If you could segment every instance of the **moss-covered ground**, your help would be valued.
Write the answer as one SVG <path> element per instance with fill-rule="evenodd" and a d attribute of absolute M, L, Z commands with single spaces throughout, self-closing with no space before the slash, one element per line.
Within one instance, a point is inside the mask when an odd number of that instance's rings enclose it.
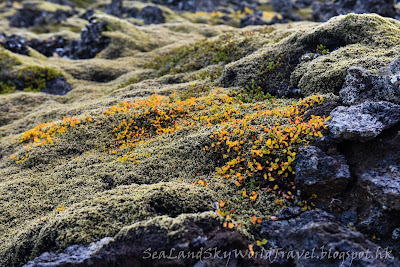
<path fill-rule="evenodd" d="M 0 97 L 0 266 L 18 266 L 46 251 L 63 249 L 72 244 L 85 244 L 109 236 L 135 235 L 135 229 L 161 223 L 160 229 L 167 229 L 172 221 L 183 221 L 194 216 L 208 216 L 220 220 L 221 226 L 241 233 L 256 243 L 261 220 L 270 220 L 283 206 L 296 205 L 292 165 L 299 147 L 306 146 L 309 141 L 324 134 L 325 118 L 315 117 L 305 120 L 304 114 L 330 97 L 328 93 L 336 93 L 349 65 L 361 65 L 374 72 L 395 57 L 400 37 L 400 23 L 373 15 L 353 15 L 335 18 L 325 24 L 305 23 L 238 29 L 232 27 L 193 24 L 180 17 L 181 23 L 145 26 L 137 26 L 111 16 L 100 14 L 97 19 L 107 21 L 111 31 L 105 33 L 111 40 L 111 45 L 92 60 L 74 60 L 59 58 L 47 58 L 32 50 L 28 57 L 1 50 L 1 74 L 38 66 L 66 77 L 73 90 L 64 96 L 55 96 L 42 93 L 6 89 Z M 272 88 L 299 87 L 307 97 L 303 99 L 284 99 L 275 97 Z M 300 61 L 301 56 L 309 52 L 315 54 L 320 44 L 330 50 L 314 60 Z M 63 28 L 65 36 L 75 36 L 73 31 Z M 45 36 L 30 31 L 31 36 Z"/>

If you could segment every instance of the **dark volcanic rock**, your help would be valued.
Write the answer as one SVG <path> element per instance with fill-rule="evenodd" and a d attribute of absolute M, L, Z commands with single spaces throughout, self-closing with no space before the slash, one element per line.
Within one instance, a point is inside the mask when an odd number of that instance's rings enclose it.
<path fill-rule="evenodd" d="M 322 116 L 328 117 L 333 110 L 340 105 L 338 99 L 328 98 L 330 99 L 327 99 L 320 105 L 314 108 L 313 108 L 306 113 L 303 119 L 306 121 L 310 120 L 312 117 L 312 115 L 317 116 L 324 117 Z"/>
<path fill-rule="evenodd" d="M 25 28 L 35 26 L 39 26 L 48 24 L 53 23 L 59 23 L 74 15 L 76 11 L 70 10 L 56 10 L 55 12 L 51 12 L 43 10 L 38 9 L 36 5 L 30 3 L 26 3 L 15 15 L 8 17 L 10 26 L 15 27 L 20 27 Z"/>
<path fill-rule="evenodd" d="M 355 225 L 357 229 L 366 235 L 371 237 L 375 235 L 381 238 L 384 237 L 389 237 L 389 239 L 393 239 L 393 232 L 399 227 L 400 223 L 400 217 L 396 216 L 395 212 L 384 211 L 378 207 L 374 207 L 365 215 L 361 214 L 362 218 L 359 222 Z M 399 215 L 399 213 L 396 214 Z"/>
<path fill-rule="evenodd" d="M 65 5 L 73 7 L 76 6 L 69 0 L 47 0 L 45 1 L 55 3 L 61 5 Z"/>
<path fill-rule="evenodd" d="M 118 17 L 121 17 L 124 11 L 123 6 L 123 1 L 121 0 L 112 0 L 110 4 L 108 5 L 107 6 L 105 12 Z"/>
<path fill-rule="evenodd" d="M 274 10 L 275 11 L 279 13 L 285 18 L 291 17 L 292 16 L 293 6 L 293 1 L 291 0 L 271 0 L 272 5 Z"/>
<path fill-rule="evenodd" d="M 130 17 L 135 18 L 139 17 L 140 11 L 138 8 L 133 7 L 128 9 L 127 8 L 126 13 L 127 17 Z"/>
<path fill-rule="evenodd" d="M 64 49 L 57 49 L 57 53 L 61 56 L 67 57 L 73 59 L 86 59 L 93 58 L 100 52 L 108 46 L 110 42 L 110 38 L 102 36 L 102 32 L 106 30 L 106 22 L 98 22 L 93 18 L 90 23 L 81 31 L 81 40 L 77 41 L 78 40 L 72 41 L 70 45 Z"/>
<path fill-rule="evenodd" d="M 42 92 L 49 94 L 58 95 L 64 95 L 68 93 L 71 89 L 71 87 L 64 76 L 59 76 L 46 82 L 46 86 L 43 90 L 42 88 Z"/>
<path fill-rule="evenodd" d="M 335 0 L 333 1 L 329 1 L 325 3 L 314 3 L 313 6 L 312 20 L 317 21 L 323 22 L 328 20 L 332 17 L 340 15 L 344 15 L 350 13 L 356 13 L 360 14 L 367 13 L 376 13 L 382 16 L 389 17 L 396 17 L 395 0 Z"/>
<path fill-rule="evenodd" d="M 25 55 L 28 55 L 29 51 L 24 38 L 22 36 L 14 35 L 8 36 L 4 33 L 3 33 L 1 34 L 0 35 L 0 45 L 1 45 L 6 49 L 11 51 L 12 52 Z"/>
<path fill-rule="evenodd" d="M 8 36 L 4 33 L 0 35 L 0 45 L 12 52 L 25 55 L 29 54 L 28 46 L 34 49 L 44 55 L 48 57 L 53 56 L 56 51 L 61 48 L 64 48 L 67 44 L 66 40 L 60 36 L 53 36 L 47 40 L 41 39 L 35 39 L 27 40 L 23 37 L 18 35 L 14 35 Z"/>
<path fill-rule="evenodd" d="M 231 256 L 230 260 L 222 257 L 222 253 L 236 250 L 245 252 L 248 248 L 248 241 L 238 233 L 222 229 L 219 221 L 212 218 L 199 216 L 197 219 L 187 218 L 180 222 L 176 219 L 170 218 L 161 218 L 170 226 L 165 228 L 161 226 L 159 221 L 154 221 L 152 227 L 138 224 L 125 228 L 114 238 L 109 237 L 85 246 L 75 245 L 67 248 L 64 252 L 59 254 L 48 252 L 25 265 L 25 267 L 42 266 L 52 267 L 81 266 L 94 266 L 98 267 L 113 266 L 129 267 L 134 266 L 243 266 L 269 266 L 266 262 L 261 263 L 259 259 L 251 259 Z M 220 257 L 204 258 L 204 252 L 215 248 L 221 252 Z M 151 252 L 159 256 L 162 251 L 169 256 L 171 248 L 173 251 L 170 258 L 150 259 Z M 180 251 L 186 253 L 191 252 L 195 255 L 202 253 L 203 258 L 195 257 L 176 257 Z M 172 231 L 180 234 L 170 235 Z"/>
<path fill-rule="evenodd" d="M 311 145 L 300 150 L 296 159 L 295 166 L 296 175 L 295 180 L 296 185 L 306 194 L 310 195 L 314 193 L 318 195 L 328 195 L 330 196 L 344 191 L 351 179 L 350 171 L 345 159 L 342 155 L 335 155 L 329 156 L 323 152 L 320 148 Z"/>
<path fill-rule="evenodd" d="M 306 8 L 310 6 L 315 2 L 317 1 L 315 0 L 296 0 L 295 3 L 294 3 L 297 8 Z"/>
<path fill-rule="evenodd" d="M 95 14 L 95 11 L 93 9 L 89 9 L 91 10 L 88 10 L 80 16 L 80 18 L 84 19 L 89 21 L 91 17 Z"/>
<path fill-rule="evenodd" d="M 377 136 L 384 130 L 389 128 L 400 122 L 400 106 L 392 103 L 382 101 L 380 102 L 368 102 L 348 107 L 341 106 L 334 109 L 331 113 L 331 120 L 327 122 L 332 137 L 338 140 L 342 140 L 365 141 L 373 139 Z"/>
<path fill-rule="evenodd" d="M 347 142 L 342 145 L 344 153 L 352 169 L 357 180 L 357 186 L 361 192 L 360 194 L 367 198 L 367 201 L 371 201 L 384 210 L 396 210 L 400 211 L 400 135 L 400 126 L 398 125 L 381 134 L 378 138 L 365 142 L 359 142 L 351 143 Z"/>
<path fill-rule="evenodd" d="M 362 267 L 367 266 L 399 266 L 400 262 L 394 258 L 392 253 L 385 254 L 384 250 L 368 240 L 360 233 L 346 226 L 343 226 L 336 221 L 333 216 L 325 212 L 318 210 L 314 210 L 305 212 L 296 217 L 289 220 L 277 221 L 263 221 L 260 235 L 273 243 L 273 247 L 282 247 L 284 251 L 295 251 L 302 253 L 303 257 L 293 257 L 293 266 L 300 266 L 317 267 L 322 266 L 358 266 Z M 376 252 L 380 252 L 388 257 L 375 258 Z M 331 255 L 337 254 L 335 258 L 332 257 L 328 258 L 329 250 Z M 307 251 L 315 257 L 305 256 Z M 357 253 L 358 257 L 352 257 L 352 253 Z M 369 257 L 365 254 L 369 251 Z M 364 253 L 361 257 L 359 253 Z M 339 254 L 343 256 L 340 259 Z"/>
<path fill-rule="evenodd" d="M 363 188 L 367 192 L 369 197 L 373 199 L 382 206 L 383 209 L 389 209 L 400 210 L 400 170 L 399 165 L 390 165 L 384 167 L 371 170 L 360 175 L 359 186 Z"/>
<path fill-rule="evenodd" d="M 357 67 L 353 67 L 349 68 L 343 87 L 339 93 L 342 99 L 344 104 L 349 105 L 360 103 L 366 101 L 386 101 L 398 104 L 400 103 L 400 57 L 391 63 L 387 68 L 383 68 L 380 70 L 381 74 L 377 75 L 367 73 L 363 68 Z"/>
<path fill-rule="evenodd" d="M 163 15 L 162 11 L 159 7 L 155 6 L 147 6 L 141 10 L 139 16 L 143 19 L 145 24 L 147 25 L 152 24 L 158 24 L 165 23 L 165 18 Z"/>
<path fill-rule="evenodd" d="M 257 25 L 265 25 L 269 24 L 267 22 L 263 20 L 263 12 L 261 11 L 257 11 L 252 14 L 248 14 L 244 17 L 241 19 L 239 27 L 241 28 L 243 27 Z"/>
<path fill-rule="evenodd" d="M 29 41 L 27 41 L 27 45 L 31 47 L 42 54 L 48 57 L 52 56 L 56 53 L 58 49 L 63 48 L 67 46 L 67 42 L 63 37 L 59 36 L 54 36 L 46 40 L 40 39 L 33 39 Z"/>
<path fill-rule="evenodd" d="M 294 218 L 298 216 L 302 213 L 305 212 L 299 207 L 286 207 L 279 212 L 278 216 L 279 220 L 288 220 L 292 218 Z"/>
<path fill-rule="evenodd" d="M 214 11 L 220 6 L 222 1 L 220 0 L 153 0 L 152 2 L 157 4 L 169 6 L 171 8 L 177 10 L 184 10 L 192 12 L 201 11 L 210 12 Z"/>

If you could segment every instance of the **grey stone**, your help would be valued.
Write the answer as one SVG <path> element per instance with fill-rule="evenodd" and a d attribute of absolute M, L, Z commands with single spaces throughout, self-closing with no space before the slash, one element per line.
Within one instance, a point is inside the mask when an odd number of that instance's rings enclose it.
<path fill-rule="evenodd" d="M 385 210 L 400 210 L 400 170 L 397 165 L 397 167 L 391 170 L 387 168 L 378 169 L 374 169 L 364 173 L 360 176 L 359 185 L 368 193 L 369 197 L 378 203 Z"/>
<path fill-rule="evenodd" d="M 351 228 L 342 225 L 335 221 L 333 216 L 321 210 L 314 210 L 302 213 L 298 217 L 283 221 L 263 221 L 260 233 L 262 237 L 272 241 L 278 247 L 285 251 L 292 251 L 301 253 L 314 252 L 314 258 L 307 258 L 304 253 L 302 257 L 293 257 L 293 266 L 300 266 L 314 267 L 327 266 L 371 266 L 399 266 L 400 262 L 396 259 L 392 258 L 366 257 L 361 257 L 352 260 L 351 256 L 347 257 L 345 253 L 343 258 L 339 259 L 339 257 L 333 258 L 323 257 L 324 252 L 328 253 L 331 249 L 331 255 L 337 251 L 337 253 L 344 252 L 357 253 L 370 251 L 371 255 L 381 248 L 365 238 L 363 234 Z"/>
<path fill-rule="evenodd" d="M 389 64 L 389 66 L 380 70 L 380 75 L 376 75 L 368 73 L 361 67 L 350 67 L 341 91 L 339 93 L 345 105 L 352 105 L 368 101 L 386 101 L 398 104 L 400 103 L 400 57 Z"/>
<path fill-rule="evenodd" d="M 331 119 L 327 123 L 331 134 L 334 139 L 341 140 L 364 141 L 371 140 L 378 136 L 383 130 L 387 129 L 400 122 L 400 106 L 389 102 L 379 101 L 381 102 L 367 102 L 348 107 L 340 106 L 333 110 L 330 115 Z"/>

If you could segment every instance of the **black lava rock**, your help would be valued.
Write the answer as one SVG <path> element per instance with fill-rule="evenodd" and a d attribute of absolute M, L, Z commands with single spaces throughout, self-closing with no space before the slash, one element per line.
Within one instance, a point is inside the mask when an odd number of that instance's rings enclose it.
<path fill-rule="evenodd" d="M 26 43 L 24 38 L 22 36 L 14 35 L 8 36 L 4 33 L 3 33 L 1 34 L 0 35 L 0 45 L 1 45 L 6 49 L 11 51 L 12 52 L 25 55 L 28 55 L 29 51 L 29 50 Z"/>

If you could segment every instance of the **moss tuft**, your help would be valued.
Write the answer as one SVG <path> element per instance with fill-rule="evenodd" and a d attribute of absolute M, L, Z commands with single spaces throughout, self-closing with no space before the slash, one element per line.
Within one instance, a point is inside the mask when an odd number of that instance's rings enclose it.
<path fill-rule="evenodd" d="M 52 68 L 47 67 L 33 66 L 28 66 L 21 69 L 17 72 L 15 77 L 17 86 L 25 91 L 30 92 L 39 92 L 46 87 L 46 82 L 50 80 L 64 75 L 62 73 Z"/>
<path fill-rule="evenodd" d="M 168 52 L 155 58 L 153 61 L 145 65 L 145 67 L 159 69 L 160 75 L 181 73 L 191 71 L 198 70 L 210 65 L 220 63 L 224 63 L 224 64 L 235 61 L 251 53 L 261 46 L 261 42 L 257 42 L 257 34 L 249 32 L 242 37 L 231 33 L 225 34 L 214 40 L 205 40 L 196 42 L 196 43 L 175 48 Z"/>

